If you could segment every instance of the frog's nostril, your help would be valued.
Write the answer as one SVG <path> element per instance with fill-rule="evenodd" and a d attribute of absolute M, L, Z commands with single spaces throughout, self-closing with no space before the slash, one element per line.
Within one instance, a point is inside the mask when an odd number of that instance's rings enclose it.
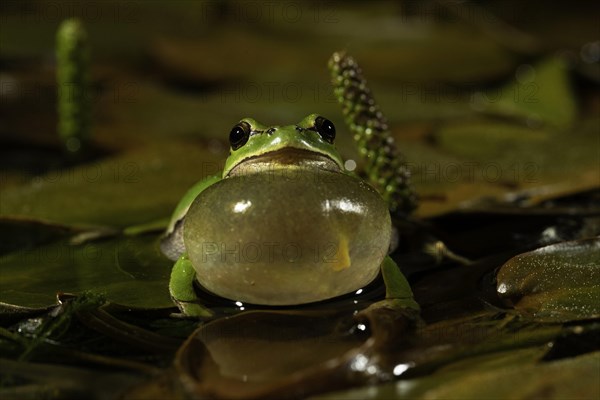
<path fill-rule="evenodd" d="M 274 132 L 278 129 L 273 127 L 268 129 L 267 129 L 266 133 L 270 135 L 274 133 Z"/>

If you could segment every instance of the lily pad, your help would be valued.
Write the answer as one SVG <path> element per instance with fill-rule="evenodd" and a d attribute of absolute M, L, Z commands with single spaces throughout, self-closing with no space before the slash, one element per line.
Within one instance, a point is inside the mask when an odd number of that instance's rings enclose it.
<path fill-rule="evenodd" d="M 25 250 L 23 249 L 33 248 L 38 245 L 63 238 L 76 233 L 78 231 L 66 226 L 46 224 L 41 222 L 25 219 L 0 218 L 0 255 L 6 254 L 18 249 Z"/>
<path fill-rule="evenodd" d="M 177 202 L 189 187 L 198 180 L 219 170 L 220 165 L 212 153 L 197 147 L 179 143 L 151 146 L 100 162 L 52 172 L 35 178 L 27 185 L 1 190 L 0 216 L 18 217 L 79 226 L 104 226 L 123 227 L 169 217 Z"/>
<path fill-rule="evenodd" d="M 0 390 L 3 398 L 23 399 L 28 398 L 34 399 L 39 398 L 49 399 L 72 398 L 83 398 L 106 399 L 113 398 L 115 391 L 121 391 L 145 378 L 145 375 L 116 372 L 107 367 L 106 372 L 91 368 L 87 369 L 53 364 L 45 364 L 2 359 L 2 372 L 0 376 L 3 380 L 3 386 Z M 13 386 L 15 382 L 21 383 Z M 90 397 L 92 391 L 94 396 Z"/>
<path fill-rule="evenodd" d="M 516 256 L 503 265 L 497 276 L 497 291 L 500 296 L 511 301 L 519 312 L 543 321 L 567 321 L 596 318 L 600 316 L 600 244 L 600 238 L 558 243 Z"/>
<path fill-rule="evenodd" d="M 415 162 L 415 180 L 419 183 L 424 183 L 425 194 L 437 191 L 448 196 L 451 205 L 446 205 L 446 210 L 458 207 L 469 207 L 468 201 L 483 197 L 513 199 L 519 196 L 519 191 L 526 191 L 536 188 L 547 196 L 562 195 L 566 192 L 582 191 L 597 187 L 600 180 L 600 171 L 597 167 L 598 160 L 597 145 L 597 126 L 593 129 L 591 124 L 569 135 L 556 135 L 549 128 L 529 127 L 505 121 L 477 119 L 463 122 L 448 123 L 441 127 L 435 134 L 436 149 L 441 156 L 439 161 Z"/>
<path fill-rule="evenodd" d="M 477 29 L 469 28 L 459 24 L 449 24 L 434 26 L 416 21 L 410 24 L 399 23 L 386 14 L 363 13 L 351 15 L 345 7 L 314 7 L 320 21 L 309 21 L 315 29 L 304 30 L 299 41 L 282 40 L 277 36 L 244 29 L 242 25 L 225 25 L 204 36 L 202 40 L 186 40 L 181 38 L 165 37 L 155 41 L 150 53 L 167 76 L 193 87 L 200 87 L 231 79 L 267 80 L 271 82 L 281 80 L 282 73 L 291 73 L 300 79 L 309 74 L 313 77 L 323 67 L 308 61 L 305 55 L 310 52 L 312 59 L 326 59 L 333 50 L 345 48 L 359 59 L 371 78 L 405 83 L 404 90 L 427 90 L 421 83 L 435 81 L 471 85 L 489 78 L 496 79 L 508 73 L 515 65 L 514 57 L 492 38 L 477 34 Z M 352 40 L 349 44 L 346 36 L 342 41 L 339 35 L 340 29 L 352 33 Z M 240 62 L 238 55 L 253 54 Z M 268 23 L 260 27 L 268 31 Z M 386 28 L 382 36 L 382 25 Z M 289 30 L 290 24 L 284 24 Z"/>
<path fill-rule="evenodd" d="M 150 308 L 173 307 L 168 292 L 168 279 L 172 263 L 161 254 L 157 244 L 157 236 L 116 237 L 111 239 L 78 245 L 73 245 L 67 240 L 60 240 L 28 250 L 15 251 L 0 258 L 0 302 L 29 307 L 41 307 L 56 303 L 56 292 L 82 293 L 88 290 L 104 294 L 109 301 L 125 305 Z"/>
<path fill-rule="evenodd" d="M 566 61 L 556 57 L 544 60 L 536 65 L 522 64 L 516 69 L 514 81 L 496 90 L 486 93 L 483 97 L 483 106 L 486 112 L 499 115 L 519 118 L 525 120 L 530 124 L 548 123 L 559 129 L 565 129 L 571 125 L 576 115 L 577 110 L 569 79 Z"/>

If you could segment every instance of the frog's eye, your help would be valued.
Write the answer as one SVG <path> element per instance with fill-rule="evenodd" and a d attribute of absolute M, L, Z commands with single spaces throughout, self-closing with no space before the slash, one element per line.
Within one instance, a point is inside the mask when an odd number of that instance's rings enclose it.
<path fill-rule="evenodd" d="M 229 139 L 232 150 L 236 150 L 243 146 L 248 140 L 251 132 L 251 127 L 247 122 L 243 121 L 238 124 L 234 126 L 229 135 Z"/>
<path fill-rule="evenodd" d="M 315 119 L 315 129 L 326 142 L 333 144 L 335 137 L 336 133 L 334 124 L 329 120 L 320 116 Z"/>

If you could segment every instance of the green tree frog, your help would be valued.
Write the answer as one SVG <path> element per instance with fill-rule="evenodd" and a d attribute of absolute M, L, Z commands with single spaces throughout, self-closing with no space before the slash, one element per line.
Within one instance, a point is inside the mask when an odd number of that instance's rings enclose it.
<path fill-rule="evenodd" d="M 177 206 L 161 245 L 163 252 L 175 261 L 170 280 L 170 294 L 183 315 L 202 318 L 212 317 L 211 310 L 199 303 L 194 284 L 198 284 L 213 294 L 232 300 L 259 305 L 300 305 L 326 300 L 358 290 L 373 281 L 381 271 L 386 287 L 385 304 L 418 310 L 408 283 L 388 253 L 392 228 L 388 205 L 377 190 L 361 179 L 345 171 L 343 161 L 334 145 L 336 130 L 332 122 L 320 115 L 312 114 L 296 124 L 284 126 L 265 126 L 250 118 L 245 118 L 235 125 L 229 134 L 230 150 L 222 175 L 205 178 L 190 189 Z"/>

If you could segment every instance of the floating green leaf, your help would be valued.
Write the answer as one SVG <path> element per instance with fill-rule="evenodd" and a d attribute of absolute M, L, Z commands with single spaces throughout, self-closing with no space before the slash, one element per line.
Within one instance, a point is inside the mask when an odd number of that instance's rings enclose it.
<path fill-rule="evenodd" d="M 29 250 L 16 251 L 0 257 L 0 301 L 27 307 L 40 307 L 56 303 L 56 292 L 80 293 L 88 290 L 105 295 L 109 301 L 126 305 L 151 308 L 172 306 L 167 287 L 171 264 L 159 251 L 156 236 L 140 236 L 136 237 L 116 237 L 111 239 L 77 245 L 73 245 L 67 240 L 61 240 Z"/>
<path fill-rule="evenodd" d="M 527 120 L 529 125 L 539 125 L 540 122 L 549 124 L 560 129 L 568 128 L 572 124 L 577 112 L 574 96 L 570 84 L 566 61 L 556 57 L 547 59 L 535 65 L 524 64 L 518 67 L 515 73 L 515 80 L 507 85 L 496 90 L 489 91 L 481 96 L 481 106 L 489 113 Z"/>
<path fill-rule="evenodd" d="M 157 219 L 169 217 L 179 199 L 191 185 L 206 175 L 213 174 L 222 167 L 219 160 L 208 151 L 188 145 L 163 143 L 97 162 L 68 169 L 51 172 L 33 179 L 28 185 L 1 190 L 0 215 L 56 222 L 71 225 L 86 225 L 122 227 L 144 223 Z"/>

